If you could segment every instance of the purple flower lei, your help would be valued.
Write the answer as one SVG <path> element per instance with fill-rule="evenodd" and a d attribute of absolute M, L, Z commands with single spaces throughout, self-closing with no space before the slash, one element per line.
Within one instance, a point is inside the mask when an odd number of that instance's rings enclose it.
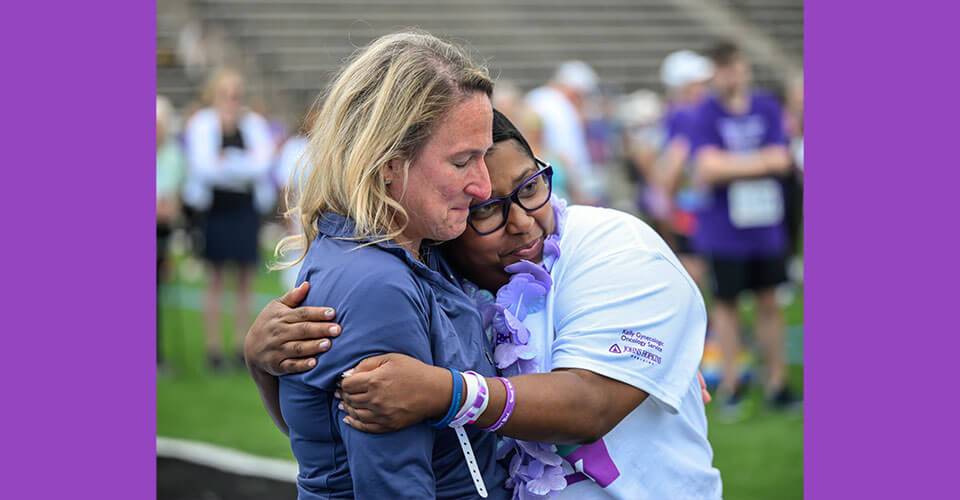
<path fill-rule="evenodd" d="M 560 255 L 559 240 L 566 214 L 567 201 L 552 195 L 551 200 L 556 230 L 544 240 L 543 262 L 538 265 L 524 259 L 503 269 L 511 275 L 509 282 L 500 288 L 495 295 L 466 280 L 462 282 L 464 289 L 476 302 L 483 320 L 483 328 L 494 344 L 494 360 L 502 375 L 507 377 L 528 373 L 536 373 L 539 361 L 533 348 L 528 346 L 530 332 L 523 322 L 527 315 L 538 312 L 544 307 L 547 294 L 552 286 L 550 272 Z M 513 499 L 546 499 L 554 491 L 559 491 L 567 487 L 562 462 L 555 445 L 504 438 L 498 447 L 497 460 L 506 457 L 512 449 L 516 451 L 509 465 L 506 486 L 513 489 Z"/>

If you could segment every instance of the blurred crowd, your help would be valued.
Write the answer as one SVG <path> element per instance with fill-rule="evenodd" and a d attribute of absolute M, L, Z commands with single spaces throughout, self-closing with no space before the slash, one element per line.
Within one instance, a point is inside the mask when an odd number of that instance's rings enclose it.
<path fill-rule="evenodd" d="M 744 412 L 742 401 L 746 379 L 738 360 L 742 350 L 738 309 L 745 296 L 754 303 L 756 339 L 763 362 L 763 385 L 771 404 L 787 407 L 798 401 L 787 387 L 783 306 L 791 284 L 801 280 L 801 208 L 803 177 L 803 75 L 790 75 L 781 89 L 754 89 L 749 59 L 734 43 L 722 42 L 700 52 L 687 49 L 668 54 L 660 67 L 661 88 L 629 91 L 605 83 L 586 61 L 568 61 L 559 65 L 551 79 L 528 92 L 503 79 L 495 84 L 494 106 L 516 123 L 540 158 L 554 166 L 554 191 L 572 203 L 605 206 L 631 212 L 649 222 L 674 249 L 689 272 L 711 298 L 709 338 L 720 358 L 715 371 L 704 370 L 710 384 L 717 387 L 724 412 L 734 420 Z M 177 111 L 164 96 L 157 96 L 157 196 L 158 286 L 168 280 L 170 241 L 182 242 L 183 252 L 204 263 L 207 284 L 204 301 L 207 362 L 214 371 L 240 363 L 243 335 L 251 318 L 252 282 L 261 248 L 271 248 L 279 237 L 296 231 L 279 217 L 284 208 L 283 190 L 296 171 L 307 141 L 308 110 L 293 124 L 271 117 L 262 101 L 245 95 L 244 76 L 231 68 L 208 71 L 206 87 L 196 106 Z M 235 354 L 227 355 L 219 330 L 226 277 L 236 277 Z M 189 66 L 194 77 L 205 62 L 198 57 Z M 284 273 L 285 284 L 294 284 L 296 268 Z M 158 343 L 158 365 L 164 364 Z"/>

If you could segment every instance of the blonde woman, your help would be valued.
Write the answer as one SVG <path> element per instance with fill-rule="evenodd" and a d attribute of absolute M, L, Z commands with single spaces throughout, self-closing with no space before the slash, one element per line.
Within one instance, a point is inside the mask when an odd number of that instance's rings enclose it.
<path fill-rule="evenodd" d="M 424 422 L 388 434 L 367 434 L 348 426 L 334 396 L 340 373 L 371 355 L 398 352 L 432 365 L 455 366 L 487 376 L 497 375 L 476 309 L 431 243 L 455 238 L 465 230 L 470 203 L 488 198 L 491 188 L 483 157 L 492 144 L 491 82 L 484 70 L 473 65 L 460 50 L 427 34 L 410 32 L 383 36 L 358 53 L 331 83 L 312 129 L 306 154 L 309 167 L 299 177 L 288 215 L 298 217 L 303 234 L 285 239 L 277 249 L 283 255 L 299 247 L 300 281 L 322 280 L 327 286 L 311 290 L 303 303 L 335 307 L 341 327 L 360 333 L 344 339 L 322 365 L 305 372 L 275 379 L 250 368 L 268 406 L 275 408 L 278 396 L 283 419 L 276 422 L 288 431 L 293 452 L 299 463 L 298 490 L 300 499 L 343 498 L 472 498 L 483 492 L 491 498 L 506 498 L 505 473 L 494 461 L 496 435 L 478 430 L 438 429 Z"/>
<path fill-rule="evenodd" d="M 236 266 L 238 279 L 235 328 L 238 352 L 242 354 L 243 328 L 249 322 L 254 268 L 257 258 L 257 238 L 260 225 L 260 215 L 272 207 L 274 198 L 268 175 L 274 148 L 265 119 L 244 106 L 244 80 L 240 74 L 230 69 L 221 69 L 212 75 L 203 99 L 210 105 L 191 116 L 186 128 L 186 144 L 189 163 L 188 177 L 184 190 L 184 201 L 203 214 L 204 242 L 203 258 L 208 262 L 209 280 L 207 286 L 205 313 L 206 346 L 208 363 L 214 371 L 225 369 L 220 327 L 221 305 L 223 298 L 224 272 L 228 265 Z"/>

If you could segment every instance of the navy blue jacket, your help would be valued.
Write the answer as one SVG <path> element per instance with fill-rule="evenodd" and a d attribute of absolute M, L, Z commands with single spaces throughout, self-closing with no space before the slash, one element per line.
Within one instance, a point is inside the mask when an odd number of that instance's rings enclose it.
<path fill-rule="evenodd" d="M 319 233 L 304 261 L 297 283 L 310 280 L 312 286 L 303 305 L 334 307 L 344 332 L 327 353 L 322 354 L 316 367 L 305 373 L 280 377 L 280 399 L 283 416 L 290 429 L 291 446 L 299 464 L 298 487 L 300 500 L 315 500 L 333 498 L 384 499 L 478 498 L 454 431 L 449 428 L 437 431 L 424 422 L 390 434 L 371 434 L 359 432 L 341 421 L 346 414 L 338 409 L 333 393 L 339 375 L 368 356 L 394 352 L 409 355 L 426 363 L 462 370 L 473 370 L 485 376 L 496 376 L 489 343 L 481 328 L 481 319 L 473 302 L 461 291 L 452 271 L 434 248 L 430 253 L 427 266 L 413 259 L 408 252 L 393 242 L 362 247 L 356 242 L 336 238 L 353 237 L 354 223 L 341 215 L 325 213 L 318 222 Z M 496 435 L 466 427 L 491 499 L 510 497 L 504 488 L 505 472 L 495 461 Z"/>

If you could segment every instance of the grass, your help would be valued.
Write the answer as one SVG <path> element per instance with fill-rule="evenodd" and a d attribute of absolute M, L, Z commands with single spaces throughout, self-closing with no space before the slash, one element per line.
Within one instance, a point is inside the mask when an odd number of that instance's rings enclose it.
<path fill-rule="evenodd" d="M 200 310 L 204 276 L 203 269 L 195 260 L 180 256 L 172 259 L 170 280 L 164 294 L 166 306 L 159 309 L 162 332 L 160 347 L 168 363 L 168 373 L 157 377 L 157 435 L 196 440 L 228 447 L 267 457 L 293 459 L 288 440 L 275 427 L 262 406 L 255 386 L 245 370 L 238 366 L 230 373 L 213 375 L 206 369 L 204 355 L 203 316 Z M 254 287 L 262 302 L 267 297 L 275 297 L 285 291 L 277 273 L 267 272 L 262 264 L 257 267 Z M 221 323 L 225 351 L 228 362 L 235 359 L 234 314 L 224 314 Z M 232 277 L 228 274 L 226 285 L 228 294 L 232 293 Z M 176 307 L 176 303 L 193 303 L 191 308 Z M 255 303 L 256 311 L 261 307 Z"/>
<path fill-rule="evenodd" d="M 724 498 L 728 500 L 790 500 L 803 498 L 803 416 L 791 416 L 769 410 L 764 406 L 762 392 L 758 387 L 749 393 L 749 399 L 756 411 L 746 420 L 736 423 L 720 423 L 714 418 L 717 409 L 715 404 L 706 405 L 709 425 L 708 436 L 714 451 L 714 464 L 722 473 Z M 790 370 L 791 386 L 801 392 L 803 376 L 803 367 L 793 365 Z"/>
<path fill-rule="evenodd" d="M 202 315 L 199 311 L 168 306 L 160 309 L 163 328 L 161 348 L 171 363 L 171 372 L 157 378 L 157 435 L 197 440 L 228 447 L 267 457 L 293 459 L 287 439 L 276 429 L 262 407 L 255 386 L 244 370 L 238 367 L 233 373 L 213 375 L 207 372 L 203 362 Z M 772 412 L 764 408 L 760 389 L 753 389 L 749 397 L 757 409 L 746 421 L 730 424 L 720 423 L 714 418 L 715 404 L 708 405 L 709 439 L 714 449 L 714 466 L 721 470 L 725 500 L 787 500 L 803 498 L 803 419 Z M 176 259 L 176 271 L 173 281 L 183 295 L 185 289 L 196 295 L 203 285 L 203 277 L 189 261 Z M 276 274 L 261 270 L 256 277 L 256 288 L 262 299 L 282 293 L 283 288 Z M 784 312 L 789 324 L 803 324 L 802 289 Z M 803 366 L 790 366 L 791 386 L 802 395 Z M 233 330 L 231 315 L 225 315 L 222 326 L 225 337 Z M 747 325 L 750 311 L 748 306 L 742 311 Z"/>

